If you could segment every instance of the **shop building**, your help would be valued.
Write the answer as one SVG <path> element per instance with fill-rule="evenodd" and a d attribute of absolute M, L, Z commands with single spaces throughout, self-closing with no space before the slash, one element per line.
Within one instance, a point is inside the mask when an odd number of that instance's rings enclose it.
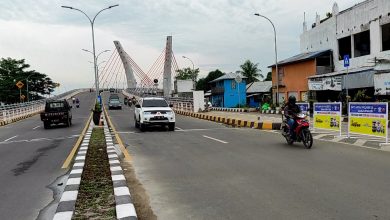
<path fill-rule="evenodd" d="M 359 90 L 365 89 L 368 95 L 373 97 L 377 97 L 390 95 L 390 0 L 366 0 L 340 12 L 337 3 L 333 4 L 332 13 L 328 14 L 326 18 L 322 19 L 317 14 L 315 23 L 311 24 L 311 28 L 309 31 L 305 20 L 303 27 L 303 32 L 300 38 L 300 45 L 302 53 L 314 52 L 324 50 L 332 50 L 332 71 L 316 71 L 315 75 L 309 76 L 307 81 L 309 90 L 309 97 L 321 101 L 331 100 L 332 101 L 341 100 L 345 95 L 347 88 L 351 97 Z M 344 59 L 345 55 L 350 57 L 348 70 L 344 65 Z"/>

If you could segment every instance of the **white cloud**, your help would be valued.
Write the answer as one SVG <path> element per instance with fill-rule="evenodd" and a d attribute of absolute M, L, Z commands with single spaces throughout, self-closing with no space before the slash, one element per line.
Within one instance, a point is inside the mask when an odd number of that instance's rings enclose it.
<path fill-rule="evenodd" d="M 247 59 L 258 62 L 264 74 L 270 70 L 266 67 L 274 62 L 273 33 L 271 25 L 264 19 L 253 16 L 253 12 L 260 12 L 273 20 L 277 29 L 279 58 L 280 60 L 299 53 L 299 36 L 302 30 L 303 14 L 305 10 L 308 23 L 313 23 L 316 12 L 323 16 L 332 9 L 333 0 L 314 1 L 310 0 L 245 0 L 241 1 L 231 0 L 159 0 L 105 1 L 89 0 L 77 1 L 65 0 L 61 1 L 43 0 L 6 0 L 0 2 L 1 11 L 0 18 L 0 57 L 24 58 L 36 70 L 47 74 L 55 80 L 70 88 L 91 86 L 94 81 L 92 66 L 86 61 L 91 60 L 90 55 L 82 51 L 81 48 L 92 49 L 90 27 L 86 18 L 81 13 L 61 8 L 60 5 L 69 5 L 83 9 L 91 15 L 100 9 L 112 4 L 119 3 L 119 7 L 103 12 L 96 20 L 96 36 L 97 50 L 114 49 L 113 40 L 120 40 L 126 50 L 141 67 L 146 72 L 164 48 L 166 35 L 173 34 L 173 49 L 180 67 L 192 66 L 188 60 L 182 59 L 182 55 L 190 57 L 201 70 L 201 75 L 218 68 L 224 71 L 235 71 Z M 339 5 L 341 10 L 359 2 L 358 0 L 343 0 Z M 108 60 L 109 52 L 101 57 Z"/>

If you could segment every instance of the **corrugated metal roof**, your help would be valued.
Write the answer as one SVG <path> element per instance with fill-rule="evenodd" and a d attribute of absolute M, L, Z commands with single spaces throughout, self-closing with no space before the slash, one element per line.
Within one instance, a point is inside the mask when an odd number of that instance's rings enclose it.
<path fill-rule="evenodd" d="M 247 88 L 247 94 L 252 93 L 263 93 L 270 92 L 270 91 L 272 87 L 272 81 L 258 81 L 260 82 L 255 82 L 252 84 L 248 84 L 246 88 Z"/>
<path fill-rule="evenodd" d="M 209 82 L 210 83 L 218 82 L 218 81 L 230 79 L 235 79 L 237 75 L 242 76 L 240 77 L 244 79 L 248 77 L 243 76 L 241 73 L 236 73 L 230 72 L 232 73 L 226 73 L 222 76 L 216 79 Z"/>
<path fill-rule="evenodd" d="M 300 62 L 308 60 L 314 59 L 327 53 L 331 52 L 331 50 L 322 50 L 320 51 L 310 52 L 299 54 L 281 61 L 278 62 L 278 65 L 284 65 L 292 63 Z M 275 63 L 274 65 L 268 66 L 269 68 L 275 66 Z"/>

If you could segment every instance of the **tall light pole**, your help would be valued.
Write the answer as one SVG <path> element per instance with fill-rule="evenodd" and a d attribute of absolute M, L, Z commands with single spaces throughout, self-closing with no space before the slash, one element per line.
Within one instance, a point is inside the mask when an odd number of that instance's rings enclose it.
<path fill-rule="evenodd" d="M 96 61 L 95 45 L 94 32 L 94 23 L 96 18 L 102 11 L 110 9 L 114 7 L 119 6 L 118 4 L 107 7 L 101 10 L 91 19 L 86 13 L 79 9 L 73 7 L 67 6 L 61 6 L 61 7 L 78 11 L 82 13 L 87 17 L 90 22 L 92 31 L 92 38 L 93 48 L 94 66 L 95 78 L 96 96 L 96 100 L 98 100 L 99 94 L 99 88 L 98 77 Z"/>
<path fill-rule="evenodd" d="M 271 24 L 273 28 L 274 32 L 274 38 L 275 56 L 275 62 L 276 80 L 277 81 L 276 88 L 276 104 L 279 104 L 279 79 L 278 64 L 277 47 L 277 42 L 276 31 L 275 27 L 273 23 L 270 19 L 265 16 L 262 15 L 258 13 L 253 14 L 256 16 L 262 17 L 268 20 Z"/>
<path fill-rule="evenodd" d="M 194 65 L 193 61 L 189 58 L 185 56 L 181 56 L 184 58 L 189 60 L 192 64 L 192 69 L 194 75 Z M 195 79 L 193 75 L 192 79 L 193 83 L 193 90 L 195 90 Z"/>
<path fill-rule="evenodd" d="M 28 81 L 29 77 L 35 74 L 38 74 L 35 72 L 33 73 L 26 77 L 28 78 L 24 79 L 26 80 L 26 84 L 27 96 L 27 101 L 29 101 L 29 82 Z"/>
<path fill-rule="evenodd" d="M 105 51 L 101 51 L 96 57 L 96 62 L 94 62 L 94 69 L 95 67 L 95 63 L 96 65 L 96 70 L 98 78 L 97 83 L 98 81 L 98 87 L 100 87 L 99 80 L 99 66 L 102 62 L 98 64 L 96 64 L 98 61 L 99 56 L 104 53 L 107 52 L 111 51 L 109 50 L 103 50 Z M 92 54 L 94 53 L 86 49 L 82 49 L 84 51 Z M 96 80 L 95 82 L 95 88 L 96 86 Z M 89 60 L 88 62 L 90 62 Z"/>

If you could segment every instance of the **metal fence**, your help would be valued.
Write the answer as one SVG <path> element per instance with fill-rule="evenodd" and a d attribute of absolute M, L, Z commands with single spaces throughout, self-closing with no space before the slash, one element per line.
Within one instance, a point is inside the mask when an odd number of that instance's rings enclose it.
<path fill-rule="evenodd" d="M 0 106 L 0 122 L 10 123 L 11 122 L 18 118 L 27 116 L 35 114 L 40 112 L 44 110 L 46 99 L 42 99 L 42 100 L 33 101 L 21 103 L 6 105 Z M 59 95 L 57 96 L 52 97 L 49 99 L 68 99 L 77 94 L 86 91 L 86 89 L 75 89 Z"/>

